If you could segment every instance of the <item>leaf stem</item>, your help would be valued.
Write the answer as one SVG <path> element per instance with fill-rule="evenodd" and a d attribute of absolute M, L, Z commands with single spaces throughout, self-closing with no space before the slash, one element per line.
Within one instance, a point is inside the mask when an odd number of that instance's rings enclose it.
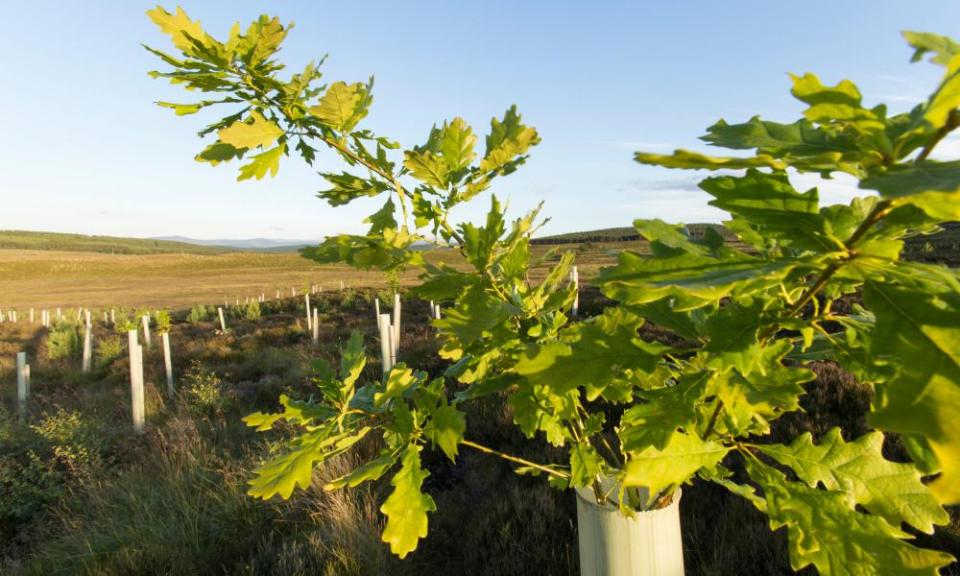
<path fill-rule="evenodd" d="M 551 468 L 548 466 L 529 461 L 519 457 L 504 453 L 469 440 L 464 439 L 459 443 L 465 446 L 469 447 L 484 453 L 494 455 L 511 462 L 533 468 L 554 476 L 565 479 L 569 479 L 570 475 L 562 471 Z"/>
<path fill-rule="evenodd" d="M 960 113 L 955 109 L 949 112 L 946 124 L 937 131 L 934 136 L 924 147 L 916 159 L 915 164 L 926 160 L 929 155 L 940 141 L 950 132 L 960 126 Z"/>

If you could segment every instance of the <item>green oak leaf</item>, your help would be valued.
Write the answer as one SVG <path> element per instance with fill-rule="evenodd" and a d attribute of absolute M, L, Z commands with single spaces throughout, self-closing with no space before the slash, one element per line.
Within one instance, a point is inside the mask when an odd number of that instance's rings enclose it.
<path fill-rule="evenodd" d="M 680 377 L 676 384 L 652 390 L 637 393 L 638 401 L 623 413 L 617 430 L 623 453 L 640 452 L 651 446 L 662 451 L 678 430 L 694 430 L 697 417 L 697 411 L 706 390 L 705 384 L 709 378 L 709 373 L 687 374 Z"/>
<path fill-rule="evenodd" d="M 216 142 L 208 146 L 195 157 L 195 160 L 202 162 L 209 162 L 213 167 L 220 163 L 242 157 L 243 150 L 222 142 Z"/>
<path fill-rule="evenodd" d="M 565 333 L 566 342 L 529 343 L 512 370 L 537 385 L 543 385 L 561 395 L 580 386 L 586 388 L 588 400 L 596 399 L 625 369 L 651 373 L 662 354 L 670 350 L 668 346 L 641 340 L 637 335 L 637 330 L 643 320 L 621 310 L 610 309 L 603 315 L 575 325 Z"/>
<path fill-rule="evenodd" d="M 796 571 L 813 564 L 822 576 L 854 576 L 877 575 L 908 576 L 934 576 L 939 573 L 938 569 L 951 563 L 954 557 L 942 552 L 918 548 L 904 541 L 910 535 L 886 522 L 882 517 L 861 513 L 850 507 L 845 493 L 811 488 L 802 483 L 788 481 L 781 472 L 751 457 L 747 459 L 747 473 L 763 488 L 765 505 L 759 508 L 768 515 L 771 529 L 787 528 L 788 544 L 791 566 Z"/>
<path fill-rule="evenodd" d="M 902 287 L 867 280 L 864 291 L 864 301 L 876 317 L 876 327 L 873 333 L 870 349 L 875 358 L 888 359 L 899 365 L 899 370 L 881 389 L 869 419 L 872 425 L 885 430 L 925 436 L 941 467 L 942 474 L 929 485 L 941 504 L 960 504 L 960 420 L 957 416 L 960 412 L 960 293 L 952 291 L 943 292 L 936 284 L 924 288 Z"/>
<path fill-rule="evenodd" d="M 381 539 L 390 545 L 391 551 L 402 559 L 416 548 L 419 540 L 427 535 L 428 527 L 427 513 L 436 511 L 436 506 L 432 497 L 420 491 L 423 481 L 430 473 L 421 467 L 419 452 L 420 448 L 414 443 L 405 449 L 401 468 L 390 481 L 395 489 L 379 509 L 387 516 L 387 522 Z"/>
<path fill-rule="evenodd" d="M 333 173 L 320 173 L 320 175 L 330 183 L 332 188 L 318 192 L 317 196 L 325 200 L 332 206 L 340 206 L 362 197 L 374 197 L 390 189 L 386 183 L 372 178 L 365 179 L 343 172 L 339 174 Z"/>
<path fill-rule="evenodd" d="M 417 151 L 404 151 L 404 167 L 407 168 L 414 177 L 431 186 L 441 188 L 445 188 L 448 182 L 449 170 L 448 165 L 443 158 L 435 154 L 429 150 L 421 150 Z"/>
<path fill-rule="evenodd" d="M 330 85 L 318 104 L 309 108 L 310 114 L 332 129 L 341 132 L 349 132 L 365 117 L 370 103 L 369 86 L 362 83 L 348 84 L 342 81 L 337 81 Z"/>
<path fill-rule="evenodd" d="M 844 492 L 850 500 L 850 506 L 861 505 L 869 512 L 882 516 L 896 527 L 905 522 L 931 535 L 935 524 L 946 524 L 950 518 L 921 480 L 921 474 L 912 464 L 896 463 L 885 459 L 882 454 L 884 435 L 878 431 L 871 432 L 850 443 L 844 441 L 839 428 L 832 428 L 821 440 L 819 445 L 814 444 L 811 433 L 807 432 L 797 438 L 788 446 L 777 444 L 759 446 L 760 451 L 793 470 L 799 478 L 815 489 L 820 483 L 828 490 Z"/>
<path fill-rule="evenodd" d="M 830 235 L 819 212 L 817 188 L 802 193 L 798 192 L 790 183 L 786 173 L 778 172 L 767 174 L 751 168 L 743 177 L 723 176 L 705 179 L 699 186 L 715 198 L 710 204 L 731 214 L 735 220 L 743 220 L 758 233 L 765 236 L 774 235 L 782 244 L 819 252 L 830 252 L 844 249 L 842 241 Z"/>
<path fill-rule="evenodd" d="M 269 172 L 271 177 L 276 176 L 279 169 L 280 160 L 285 151 L 285 145 L 281 145 L 256 155 L 250 158 L 250 162 L 240 167 L 240 173 L 237 180 L 241 181 L 253 178 L 260 180 Z"/>
<path fill-rule="evenodd" d="M 647 488 L 652 495 L 687 481 L 702 468 L 711 468 L 720 462 L 731 449 L 714 440 L 704 440 L 694 434 L 679 432 L 675 432 L 663 448 L 649 446 L 637 452 L 627 452 L 627 460 L 621 476 L 621 484 L 626 487 L 635 486 Z"/>
<path fill-rule="evenodd" d="M 627 251 L 620 253 L 617 266 L 602 270 L 597 280 L 607 296 L 626 304 L 646 304 L 671 296 L 678 298 L 673 308 L 677 312 L 695 309 L 717 302 L 737 289 L 740 294 L 745 296 L 778 283 L 794 270 L 807 262 L 802 259 L 783 258 L 778 260 L 753 258 L 745 255 L 714 258 L 681 251 L 677 251 L 660 256 L 647 257 Z"/>
<path fill-rule="evenodd" d="M 223 129 L 218 132 L 218 140 L 239 149 L 253 149 L 259 147 L 265 148 L 273 144 L 284 133 L 275 122 L 266 119 L 258 111 L 252 111 L 247 121 L 238 121 Z"/>
<path fill-rule="evenodd" d="M 948 65 L 952 59 L 960 53 L 960 44 L 947 37 L 935 34 L 911 31 L 904 31 L 902 35 L 909 45 L 915 49 L 915 51 L 911 58 L 911 62 L 916 62 L 922 59 L 927 52 L 932 53 L 931 62 L 944 66 Z"/>
<path fill-rule="evenodd" d="M 292 441 L 290 450 L 271 459 L 256 470 L 257 476 L 249 482 L 248 494 L 265 500 L 277 495 L 284 499 L 289 499 L 295 487 L 308 488 L 312 482 L 312 473 L 314 464 L 324 461 L 332 456 L 342 453 L 359 441 L 370 431 L 369 427 L 362 428 L 354 433 L 350 431 L 331 435 L 331 428 L 326 426 L 305 433 Z"/>
<path fill-rule="evenodd" d="M 864 179 L 860 183 L 861 188 L 876 190 L 884 197 L 893 199 L 898 204 L 910 203 L 916 206 L 933 218 L 940 220 L 951 220 L 960 219 L 960 161 L 940 162 L 927 160 L 922 162 L 895 166 Z"/>
<path fill-rule="evenodd" d="M 196 50 L 195 40 L 205 44 L 210 39 L 202 28 L 200 22 L 191 20 L 181 7 L 177 7 L 175 14 L 171 14 L 158 5 L 156 8 L 147 11 L 147 15 L 164 33 L 170 36 L 174 45 L 186 54 L 194 54 Z"/>
<path fill-rule="evenodd" d="M 439 446 L 444 453 L 451 461 L 455 461 L 458 451 L 458 445 L 463 439 L 466 428 L 466 415 L 455 407 L 444 403 L 433 411 L 429 422 L 425 429 L 426 436 L 434 445 Z"/>
<path fill-rule="evenodd" d="M 783 338 L 757 350 L 755 362 L 749 375 L 744 375 L 737 369 L 720 372 L 715 372 L 707 387 L 707 394 L 715 397 L 717 404 L 711 406 L 709 412 L 719 409 L 719 420 L 715 429 L 738 435 L 746 433 L 765 434 L 770 430 L 769 422 L 788 412 L 799 409 L 799 398 L 804 392 L 803 383 L 813 380 L 815 376 L 810 369 L 792 366 L 785 366 L 780 362 L 792 349 L 791 341 Z"/>
<path fill-rule="evenodd" d="M 602 460 L 594 447 L 585 442 L 579 442 L 571 445 L 570 452 L 570 465 L 571 477 L 568 484 L 572 487 L 582 487 L 588 485 L 598 478 L 602 470 Z"/>
<path fill-rule="evenodd" d="M 440 153 L 450 173 L 457 173 L 470 165 L 476 156 L 474 149 L 477 138 L 468 124 L 461 117 L 457 117 L 442 127 L 439 148 Z"/>
<path fill-rule="evenodd" d="M 784 170 L 788 167 L 785 162 L 767 154 L 760 153 L 755 156 L 742 158 L 709 156 L 696 152 L 679 149 L 668 155 L 639 152 L 635 153 L 634 158 L 638 163 L 669 168 L 718 170 L 723 169 L 740 169 L 756 167 L 765 167 L 777 170 Z"/>
<path fill-rule="evenodd" d="M 526 154 L 532 146 L 539 144 L 540 138 L 536 130 L 522 123 L 520 115 L 517 111 L 516 106 L 512 106 L 504 115 L 502 121 L 494 117 L 491 121 L 491 130 L 486 139 L 486 152 L 479 165 L 480 171 L 508 174 L 515 170 L 517 166 L 523 163 Z"/>
<path fill-rule="evenodd" d="M 396 463 L 398 456 L 391 451 L 384 450 L 379 457 L 364 464 L 324 485 L 324 489 L 328 491 L 338 490 L 347 487 L 355 487 L 365 482 L 379 479 L 385 472 Z"/>

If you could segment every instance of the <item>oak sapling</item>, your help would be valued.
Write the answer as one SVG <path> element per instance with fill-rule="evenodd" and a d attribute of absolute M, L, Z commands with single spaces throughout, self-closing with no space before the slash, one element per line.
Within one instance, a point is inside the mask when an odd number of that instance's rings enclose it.
<path fill-rule="evenodd" d="M 530 237 L 541 220 L 538 209 L 511 221 L 495 195 L 484 223 L 451 223 L 452 212 L 522 166 L 541 139 L 513 107 L 492 121 L 481 150 L 472 127 L 459 117 L 431 127 L 423 144 L 401 150 L 399 143 L 359 126 L 372 104 L 373 82 L 332 81 L 320 88 L 320 67 L 314 63 L 289 77 L 275 56 L 289 29 L 266 15 L 220 42 L 179 10 L 175 16 L 158 7 L 148 14 L 174 42 L 176 58 L 148 47 L 170 67 L 153 75 L 218 98 L 187 104 L 159 103 L 182 115 L 225 104 L 231 112 L 200 133 L 214 138 L 196 158 L 214 164 L 240 160 L 239 181 L 277 174 L 282 158 L 298 155 L 311 166 L 322 148 L 343 160 L 345 170 L 320 173 L 328 187 L 317 194 L 334 207 L 371 197 L 383 199 L 365 234 L 334 236 L 302 252 L 308 258 L 394 273 L 410 266 L 423 270 L 413 297 L 445 302 L 444 316 L 433 321 L 450 369 L 434 378 L 398 362 L 378 382 L 360 379 L 366 357 L 359 336 L 350 340 L 339 367 L 316 380 L 320 393 L 312 403 L 281 397 L 282 412 L 247 416 L 247 424 L 266 431 L 279 419 L 306 426 L 285 451 L 260 467 L 249 492 L 258 498 L 287 497 L 312 483 L 312 467 L 348 450 L 368 434 L 383 438 L 379 456 L 326 485 L 339 490 L 392 474 L 383 540 L 403 558 L 424 538 L 435 503 L 423 490 L 422 450 L 433 446 L 453 461 L 464 447 L 517 463 L 517 473 L 543 475 L 558 489 L 591 487 L 599 500 L 612 499 L 624 514 L 667 506 L 683 484 L 701 480 L 723 486 L 767 515 L 772 529 L 787 527 L 791 564 L 797 571 L 811 564 L 824 574 L 841 565 L 863 574 L 935 574 L 952 556 L 908 543 L 904 523 L 927 534 L 950 519 L 942 506 L 960 503 L 960 369 L 955 343 L 960 341 L 960 281 L 952 269 L 900 260 L 903 238 L 931 232 L 942 222 L 960 219 L 960 161 L 933 161 L 931 151 L 960 124 L 960 44 L 932 34 L 906 33 L 917 60 L 928 53 L 947 73 L 929 98 L 907 114 L 888 115 L 886 107 L 865 108 L 853 82 L 825 85 L 814 75 L 793 76 L 792 94 L 805 106 L 802 118 L 789 124 L 754 118 L 738 125 L 719 120 L 702 139 L 714 146 L 753 152 L 743 156 L 711 156 L 681 149 L 671 154 L 636 153 L 637 162 L 668 168 L 726 171 L 699 185 L 730 218 L 725 225 L 752 249 L 740 251 L 711 228 L 695 239 L 682 227 L 651 219 L 634 222 L 652 253 L 622 252 L 617 263 L 592 280 L 615 304 L 596 317 L 572 323 L 570 313 L 578 294 L 570 279 L 575 253 L 561 253 L 541 283 L 529 283 Z M 813 359 L 833 359 L 878 393 L 868 419 L 875 432 L 847 440 L 834 430 L 817 440 L 803 435 L 784 445 L 766 443 L 771 422 L 798 409 Z M 566 450 L 564 462 L 533 462 L 471 441 L 462 404 L 493 394 L 505 396 L 519 430 Z M 847 204 L 820 207 L 817 190 L 795 190 L 790 172 L 851 174 L 868 194 Z M 426 264 L 419 245 L 424 242 L 456 247 L 469 270 Z M 880 451 L 884 434 L 902 434 L 913 462 L 888 462 Z M 648 321 L 675 334 L 674 344 L 642 339 L 640 327 Z M 835 300 L 862 289 L 864 305 L 848 315 L 834 309 Z M 608 493 L 600 488 L 611 477 L 618 489 Z"/>

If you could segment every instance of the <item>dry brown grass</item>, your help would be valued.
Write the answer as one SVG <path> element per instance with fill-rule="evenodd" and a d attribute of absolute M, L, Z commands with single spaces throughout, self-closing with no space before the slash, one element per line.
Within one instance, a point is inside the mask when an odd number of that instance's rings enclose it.
<path fill-rule="evenodd" d="M 342 281 L 349 287 L 384 287 L 389 282 L 382 272 L 357 270 L 341 265 L 320 265 L 293 253 L 264 253 L 240 252 L 216 255 L 169 254 L 136 255 L 30 250 L 0 250 L 0 309 L 19 309 L 21 322 L 25 319 L 25 310 L 33 306 L 39 323 L 39 309 L 82 306 L 93 308 L 129 307 L 158 307 L 174 309 L 254 297 L 264 294 L 272 300 L 279 289 L 283 297 L 289 296 L 291 287 L 299 291 L 312 284 L 318 284 L 325 290 L 338 290 Z M 613 252 L 629 247 L 645 250 L 645 243 L 636 242 L 605 245 L 564 245 L 551 247 L 558 251 L 577 250 L 581 277 L 587 281 L 603 266 L 614 262 Z M 428 261 L 460 267 L 465 264 L 454 250 L 436 250 L 428 253 Z M 400 277 L 401 285 L 417 285 L 419 271 L 410 269 Z M 537 281 L 553 259 L 549 259 L 532 271 L 531 279 Z M 536 246 L 533 251 L 535 259 L 548 252 L 545 247 Z"/>

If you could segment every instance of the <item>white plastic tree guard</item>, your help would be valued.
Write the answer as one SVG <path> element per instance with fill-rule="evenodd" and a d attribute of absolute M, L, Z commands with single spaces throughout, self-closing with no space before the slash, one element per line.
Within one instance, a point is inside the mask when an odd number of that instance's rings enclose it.
<path fill-rule="evenodd" d="M 225 319 L 224 318 L 223 309 L 220 307 L 217 308 L 221 331 L 224 332 L 226 331 Z"/>
<path fill-rule="evenodd" d="M 315 306 L 312 310 L 312 322 L 311 326 L 312 332 L 312 341 L 314 346 L 317 346 L 319 343 L 319 326 L 318 311 Z"/>
<path fill-rule="evenodd" d="M 168 394 L 172 396 L 175 392 L 172 364 L 169 333 L 168 331 L 164 331 L 161 335 L 166 381 L 166 383 Z"/>
<path fill-rule="evenodd" d="M 26 415 L 28 397 L 29 395 L 29 366 L 26 361 L 26 352 L 18 352 L 16 358 L 17 389 L 18 409 L 21 419 Z"/>
<path fill-rule="evenodd" d="M 393 364 L 395 364 L 399 349 L 401 330 L 401 299 L 399 293 L 395 293 L 394 298 L 393 319 L 392 326 L 393 330 L 392 334 L 393 352 Z"/>
<path fill-rule="evenodd" d="M 378 330 L 379 332 L 381 321 L 380 303 L 379 298 L 375 298 L 375 316 L 377 323 Z"/>
<path fill-rule="evenodd" d="M 313 327 L 310 300 L 310 294 L 306 293 L 304 296 L 305 300 L 305 305 L 307 325 L 308 330 L 312 331 Z"/>
<path fill-rule="evenodd" d="M 148 314 L 144 314 L 141 319 L 144 336 L 144 341 L 148 349 L 152 346 L 150 328 L 150 317 Z"/>
<path fill-rule="evenodd" d="M 142 346 L 137 342 L 138 334 L 137 330 L 128 330 L 128 345 L 130 370 L 131 396 L 131 409 L 133 429 L 135 433 L 142 434 L 145 429 L 144 388 Z"/>
<path fill-rule="evenodd" d="M 393 357 L 392 348 L 392 329 L 390 325 L 390 317 L 388 313 L 380 315 L 378 323 L 379 329 L 381 352 L 381 357 L 384 377 L 388 374 L 392 368 L 392 361 Z"/>
<path fill-rule="evenodd" d="M 571 312 L 574 317 L 578 316 L 579 306 L 579 275 L 577 266 L 573 266 L 570 272 L 570 280 L 575 292 L 574 300 L 572 306 Z"/>
<path fill-rule="evenodd" d="M 83 349 L 82 358 L 82 373 L 89 373 L 92 366 L 92 326 L 89 322 L 84 325 Z"/>
<path fill-rule="evenodd" d="M 576 489 L 581 576 L 684 576 L 683 552 L 679 512 L 680 489 L 676 491 L 672 502 L 663 509 L 635 512 L 633 517 L 629 518 L 620 513 L 615 503 L 606 502 L 602 505 L 598 504 L 591 487 Z"/>

